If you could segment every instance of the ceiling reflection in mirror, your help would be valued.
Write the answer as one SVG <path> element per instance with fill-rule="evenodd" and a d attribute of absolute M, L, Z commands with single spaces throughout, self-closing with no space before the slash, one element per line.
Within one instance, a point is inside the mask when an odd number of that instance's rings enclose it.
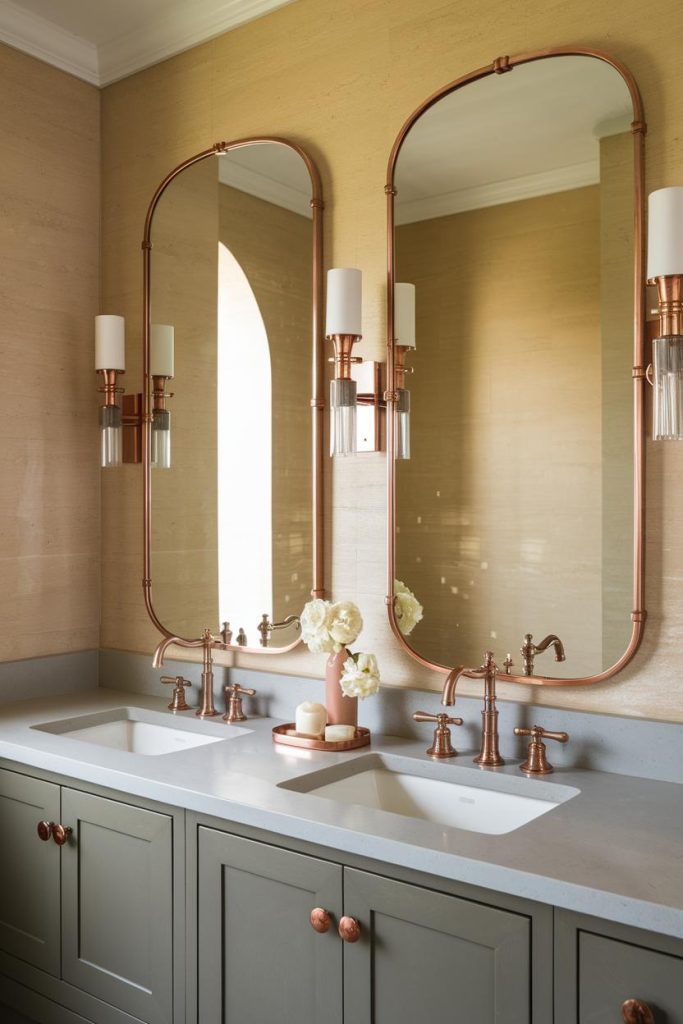
<path fill-rule="evenodd" d="M 311 591 L 313 572 L 311 393 L 312 383 L 313 234 L 311 176 L 299 152 L 274 142 L 253 144 L 194 162 L 174 178 L 160 197 L 151 226 L 150 361 L 155 389 L 164 368 L 163 338 L 174 340 L 173 378 L 161 383 L 172 396 L 161 400 L 170 416 L 155 412 L 152 426 L 151 565 L 155 614 L 167 631 L 186 638 L 198 637 L 206 627 L 214 633 L 227 621 L 233 643 L 256 647 L 267 637 L 269 647 L 285 647 L 297 640 L 296 624 L 285 621 L 300 612 Z M 265 614 L 270 624 L 286 623 L 264 634 L 258 629 Z"/>
<path fill-rule="evenodd" d="M 619 661 L 630 642 L 633 580 L 633 485 L 634 159 L 632 102 L 625 80 L 609 63 L 587 56 L 561 56 L 536 61 L 473 82 L 439 100 L 417 120 L 406 136 L 395 167 L 395 281 L 412 283 L 416 290 L 416 347 L 406 358 L 415 372 L 405 380 L 411 395 L 411 458 L 396 461 L 395 576 L 417 596 L 425 611 L 407 641 L 418 656 L 435 665 L 480 665 L 484 649 L 495 649 L 499 665 L 510 651 L 514 674 L 579 678 L 599 674 Z M 550 633 L 560 638 L 567 659 L 557 663 L 558 645 L 533 652 Z M 520 651 L 529 633 L 527 664 Z"/>

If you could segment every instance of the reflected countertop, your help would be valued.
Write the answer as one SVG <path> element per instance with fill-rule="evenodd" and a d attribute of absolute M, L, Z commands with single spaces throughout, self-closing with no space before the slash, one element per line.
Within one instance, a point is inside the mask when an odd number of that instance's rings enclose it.
<path fill-rule="evenodd" d="M 177 807 L 341 851 L 549 904 L 683 939 L 683 785 L 615 774 L 563 768 L 540 781 L 544 789 L 556 783 L 577 788 L 580 794 L 518 829 L 503 835 L 484 835 L 279 787 L 297 778 L 374 752 L 431 762 L 425 756 L 425 743 L 388 736 L 373 736 L 372 746 L 352 753 L 334 754 L 273 745 L 271 731 L 280 720 L 253 717 L 243 725 L 251 731 L 237 738 L 158 756 L 149 756 L 119 751 L 36 729 L 36 725 L 120 707 L 139 707 L 167 713 L 165 699 L 103 689 L 73 695 L 7 704 L 0 712 L 0 758 L 13 762 Z M 481 783 L 481 770 L 472 764 L 470 753 L 466 752 L 438 767 L 441 777 L 453 770 L 453 780 L 465 785 Z M 521 778 L 516 761 L 495 772 Z M 204 728 L 220 731 L 225 724 L 218 718 L 204 722 Z"/>

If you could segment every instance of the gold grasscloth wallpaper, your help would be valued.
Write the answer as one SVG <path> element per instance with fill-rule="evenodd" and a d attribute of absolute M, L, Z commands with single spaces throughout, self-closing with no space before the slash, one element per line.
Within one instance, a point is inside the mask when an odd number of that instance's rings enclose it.
<path fill-rule="evenodd" d="M 0 45 L 0 300 L 1 306 L 0 437 L 0 662 L 98 647 L 99 629 L 100 476 L 98 461 L 97 405 L 92 319 L 98 310 L 99 188 L 99 90 L 15 50 Z"/>
<path fill-rule="evenodd" d="M 309 149 L 321 168 L 326 199 L 326 266 L 360 266 L 364 272 L 364 339 L 359 352 L 369 358 L 383 358 L 385 342 L 385 178 L 387 157 L 399 126 L 425 96 L 452 79 L 505 53 L 568 43 L 602 48 L 624 61 L 640 83 L 649 125 L 647 190 L 683 181 L 683 77 L 679 36 L 670 30 L 680 16 L 676 0 L 645 7 L 639 0 L 555 2 L 448 0 L 298 0 L 294 4 L 107 88 L 103 95 L 103 307 L 126 314 L 129 325 L 129 386 L 139 371 L 139 324 L 141 320 L 140 242 L 146 205 L 160 178 L 180 160 L 219 139 L 269 133 L 291 136 Z M 588 689 L 500 688 L 504 697 L 610 713 L 683 721 L 683 688 L 678 681 L 683 633 L 683 495 L 680 446 L 648 445 L 647 604 L 650 615 L 643 648 L 616 681 Z M 443 678 L 420 668 L 400 651 L 388 628 L 385 609 L 385 458 L 379 454 L 327 464 L 328 580 L 333 596 L 357 600 L 366 619 L 360 647 L 378 654 L 385 684 L 439 689 Z M 103 480 L 102 639 L 103 646 L 150 652 L 157 639 L 145 616 L 141 592 L 140 474 L 133 466 Z M 243 664 L 321 677 L 323 658 L 303 651 L 280 657 L 243 659 Z M 462 690 L 477 693 L 476 683 Z"/>

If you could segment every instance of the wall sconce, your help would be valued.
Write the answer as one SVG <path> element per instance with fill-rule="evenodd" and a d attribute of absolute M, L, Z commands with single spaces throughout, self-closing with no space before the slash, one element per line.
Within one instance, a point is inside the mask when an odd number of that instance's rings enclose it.
<path fill-rule="evenodd" d="M 116 397 L 125 390 L 117 385 L 117 376 L 125 373 L 125 321 L 123 317 L 115 315 L 97 315 L 95 319 L 95 370 L 102 375 L 102 385 L 98 390 L 104 394 L 104 402 L 100 409 L 100 464 L 103 469 L 120 465 L 122 460 L 122 412 Z"/>
<path fill-rule="evenodd" d="M 657 286 L 659 323 L 658 336 L 653 339 L 653 351 L 652 376 L 647 375 L 653 387 L 653 440 L 683 440 L 683 187 L 670 187 L 655 191 L 649 196 L 647 281 Z"/>
<path fill-rule="evenodd" d="M 334 363 L 334 376 L 330 388 L 330 456 L 354 454 L 357 450 L 357 385 L 351 374 L 352 364 L 363 361 L 352 354 L 353 345 L 362 337 L 361 322 L 362 300 L 362 275 L 360 269 L 336 268 L 327 273 L 326 338 L 334 343 L 334 356 L 329 361 Z"/>
<path fill-rule="evenodd" d="M 151 450 L 151 465 L 155 468 L 168 469 L 171 465 L 171 413 L 166 407 L 166 400 L 174 395 L 166 391 L 166 382 L 174 377 L 174 326 L 152 323 L 150 339 L 150 370 L 153 384 L 152 399 Z"/>
<path fill-rule="evenodd" d="M 405 386 L 405 376 L 413 372 L 413 368 L 406 366 L 405 360 L 408 352 L 415 350 L 416 344 L 415 321 L 415 285 L 408 283 L 396 283 L 394 295 L 395 309 L 395 380 L 396 402 L 396 459 L 410 459 L 410 392 Z"/>

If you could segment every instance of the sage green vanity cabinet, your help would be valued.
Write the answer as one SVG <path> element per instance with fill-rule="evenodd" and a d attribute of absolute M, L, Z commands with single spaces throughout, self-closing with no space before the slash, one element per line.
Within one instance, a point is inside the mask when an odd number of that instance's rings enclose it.
<path fill-rule="evenodd" d="M 62 979 L 149 1024 L 168 1024 L 172 1021 L 173 893 L 172 848 L 172 820 L 169 816 L 66 788 L 62 792 L 62 820 L 73 828 L 72 838 L 62 849 Z"/>
<path fill-rule="evenodd" d="M 342 869 L 339 865 L 206 828 L 200 828 L 198 860 L 198 1020 L 204 1024 L 266 1024 L 342 1024 L 342 944 L 335 930 L 342 911 Z M 310 923 L 310 913 L 317 906 L 330 912 L 333 925 L 325 934 L 314 931 Z"/>
<path fill-rule="evenodd" d="M 0 775 L 0 820 L 5 839 L 0 845 L 0 950 L 58 977 L 60 966 L 60 865 L 59 848 L 51 841 L 41 842 L 37 834 L 38 821 L 58 822 L 60 818 L 60 789 L 58 785 L 13 772 L 1 770 Z"/>
<path fill-rule="evenodd" d="M 610 923 L 591 917 L 558 910 L 556 914 L 555 942 L 556 984 L 555 1024 L 623 1024 L 622 1007 L 627 1000 L 637 999 L 649 1008 L 656 1024 L 683 1024 L 683 948 L 681 942 L 651 933 Z"/>
<path fill-rule="evenodd" d="M 61 1003 L 66 991 L 73 996 L 73 1010 L 88 1011 L 78 1018 L 101 1022 L 140 1020 L 148 1024 L 173 1024 L 173 954 L 173 816 L 6 770 L 0 770 L 0 811 L 3 828 L 13 841 L 0 844 L 0 951 L 15 960 L 2 957 L 2 971 L 28 988 L 39 987 L 45 996 Z M 37 833 L 38 821 L 60 823 L 73 829 L 70 837 L 61 848 L 51 837 L 42 842 Z"/>
<path fill-rule="evenodd" d="M 231 1024 L 262 1024 L 267 1021 L 325 1024 L 397 1024 L 427 1020 L 461 1020 L 473 1024 L 528 1024 L 531 1020 L 530 918 L 513 913 L 247 839 L 200 827 L 198 834 L 198 1021 Z M 362 930 L 358 942 L 343 942 L 336 931 L 342 915 L 355 918 Z M 331 917 L 331 928 L 321 935 L 311 928 L 310 913 L 316 906 L 325 909 Z"/>

